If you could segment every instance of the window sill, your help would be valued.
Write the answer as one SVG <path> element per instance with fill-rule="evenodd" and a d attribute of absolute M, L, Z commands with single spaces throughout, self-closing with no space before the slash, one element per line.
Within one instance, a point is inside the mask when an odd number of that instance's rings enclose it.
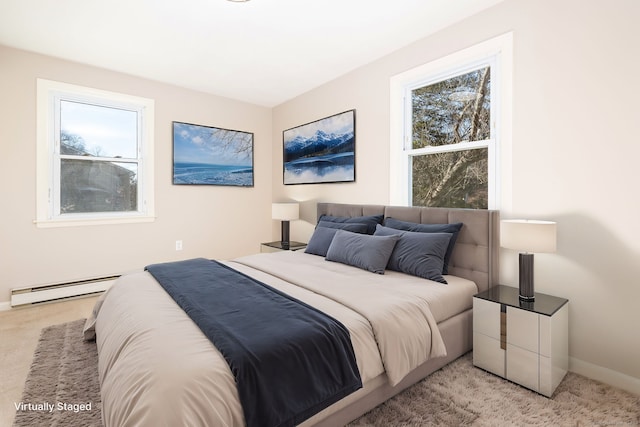
<path fill-rule="evenodd" d="M 154 222 L 156 218 L 155 216 L 129 216 L 131 217 L 93 218 L 89 218 L 85 217 L 81 218 L 70 218 L 50 220 L 35 220 L 34 223 L 39 228 L 73 227 L 85 226 L 106 225 L 141 223 L 145 223 Z"/>

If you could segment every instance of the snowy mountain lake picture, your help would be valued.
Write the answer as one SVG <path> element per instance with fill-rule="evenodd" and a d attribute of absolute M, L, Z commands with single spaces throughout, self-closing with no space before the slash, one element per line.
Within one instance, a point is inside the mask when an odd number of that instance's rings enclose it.
<path fill-rule="evenodd" d="M 341 182 L 351 182 L 355 180 L 355 110 L 350 110 L 326 118 L 283 131 L 283 143 L 284 185 L 299 184 Z"/>
<path fill-rule="evenodd" d="M 173 122 L 173 184 L 183 185 L 188 184 L 234 186 L 252 187 L 254 183 L 253 164 L 253 133 L 225 129 L 179 122 Z"/>

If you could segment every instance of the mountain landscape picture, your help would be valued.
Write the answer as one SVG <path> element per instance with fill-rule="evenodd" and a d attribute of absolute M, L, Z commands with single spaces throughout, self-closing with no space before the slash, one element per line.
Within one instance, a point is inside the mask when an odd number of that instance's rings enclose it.
<path fill-rule="evenodd" d="M 284 131 L 283 138 L 284 185 L 299 184 L 341 182 L 351 182 L 355 180 L 355 110 L 350 110 L 329 117 Z"/>

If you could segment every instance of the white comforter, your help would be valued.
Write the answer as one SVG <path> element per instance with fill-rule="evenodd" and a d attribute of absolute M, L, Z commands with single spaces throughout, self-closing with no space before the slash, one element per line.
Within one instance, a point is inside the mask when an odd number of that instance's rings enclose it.
<path fill-rule="evenodd" d="M 103 420 L 106 426 L 243 426 L 244 420 L 233 376 L 224 358 L 173 300 L 147 272 L 140 272 L 121 277 L 96 305 L 93 318 L 87 321 L 88 332 L 95 326 L 99 356 L 99 374 L 101 385 Z M 329 262 L 320 257 L 299 252 L 285 252 L 254 255 L 237 259 L 226 264 L 314 306 L 343 323 L 350 333 L 360 374 L 364 384 L 386 372 L 389 382 L 395 385 L 410 371 L 430 358 L 446 355 L 446 351 L 436 323 L 468 308 L 476 287 L 472 282 L 448 276 L 449 286 L 393 272 L 378 275 L 341 264 Z"/>

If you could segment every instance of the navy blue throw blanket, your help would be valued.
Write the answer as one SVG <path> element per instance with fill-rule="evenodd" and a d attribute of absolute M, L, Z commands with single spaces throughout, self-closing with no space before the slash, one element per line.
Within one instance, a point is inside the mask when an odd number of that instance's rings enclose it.
<path fill-rule="evenodd" d="M 338 321 L 314 308 L 267 285 L 218 262 L 204 259 L 182 261 L 152 265 L 145 267 L 200 328 L 225 358 L 235 377 L 247 426 L 294 426 L 362 387 L 348 330 Z"/>

